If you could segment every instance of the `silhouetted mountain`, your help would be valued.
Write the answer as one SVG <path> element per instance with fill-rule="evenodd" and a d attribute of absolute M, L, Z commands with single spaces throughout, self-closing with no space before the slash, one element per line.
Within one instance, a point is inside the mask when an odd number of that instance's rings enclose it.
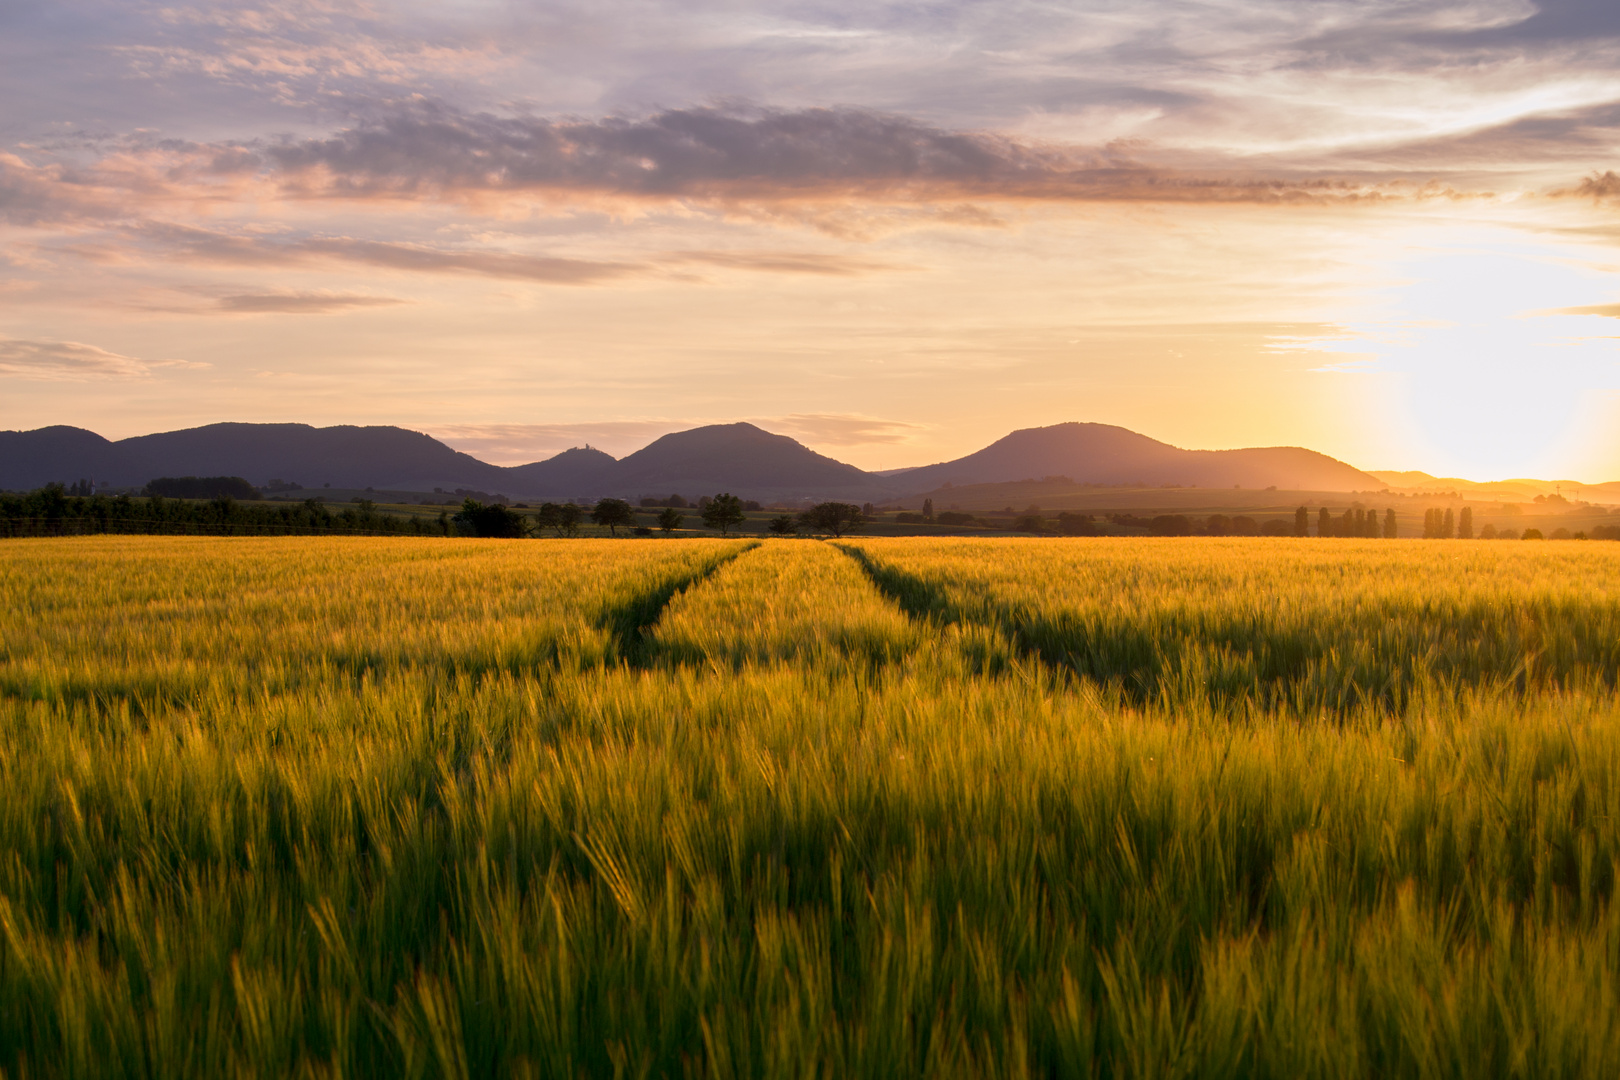
<path fill-rule="evenodd" d="M 273 477 L 317 489 L 323 484 L 351 488 L 375 487 L 414 490 L 461 486 L 498 491 L 508 471 L 453 450 L 427 435 L 395 427 L 313 427 L 301 424 L 222 424 L 136 437 L 110 442 L 91 432 L 63 427 L 0 433 L 0 487 L 20 489 L 84 477 L 115 487 L 139 487 L 159 476 L 237 475 L 261 486 Z"/>
<path fill-rule="evenodd" d="M 876 476 L 817 453 L 786 436 L 769 433 L 751 424 L 740 423 L 712 425 L 667 435 L 618 462 L 611 479 L 616 490 L 629 497 L 678 493 L 688 496 L 730 492 L 746 498 L 769 499 L 796 497 L 854 500 L 880 498 L 894 489 Z"/>
<path fill-rule="evenodd" d="M 511 490 L 530 495 L 564 499 L 595 494 L 611 488 L 617 460 L 605 452 L 588 447 L 570 449 L 543 461 L 505 469 L 510 479 L 506 481 Z"/>
<path fill-rule="evenodd" d="M 1286 489 L 1321 491 L 1376 491 L 1385 486 L 1378 479 L 1324 454 L 1294 446 L 1216 451 L 1183 450 L 1117 426 L 1091 423 L 1069 423 L 1016 431 L 980 451 L 946 463 L 927 466 L 888 477 L 886 482 L 911 493 L 929 492 L 946 485 L 995 483 L 1061 475 L 1080 483 L 1164 485 L 1262 488 L 1274 485 Z"/>
<path fill-rule="evenodd" d="M 70 426 L 52 426 L 30 431 L 0 431 L 0 489 L 27 490 L 52 482 L 69 484 L 81 479 L 102 479 L 111 442 L 94 432 Z"/>
<path fill-rule="evenodd" d="M 0 432 L 0 487 L 19 490 L 85 478 L 116 487 L 141 487 L 156 476 L 241 476 L 260 486 L 276 478 L 316 490 L 326 483 L 335 488 L 422 491 L 462 487 L 517 496 L 559 499 L 613 495 L 632 499 L 678 493 L 690 498 L 727 491 L 749 499 L 833 499 L 856 502 L 936 490 L 942 485 L 984 484 L 1063 475 L 1081 483 L 1134 483 L 1340 491 L 1381 489 L 1381 480 L 1321 454 L 1295 447 L 1188 452 L 1112 425 L 1072 423 L 1015 432 L 976 453 L 951 462 L 880 476 L 818 454 L 794 440 L 745 423 L 706 426 L 667 435 L 620 461 L 590 448 L 568 450 L 544 461 L 513 467 L 492 466 L 422 434 L 399 428 L 225 423 L 110 442 L 82 428 L 54 427 L 28 432 Z"/>

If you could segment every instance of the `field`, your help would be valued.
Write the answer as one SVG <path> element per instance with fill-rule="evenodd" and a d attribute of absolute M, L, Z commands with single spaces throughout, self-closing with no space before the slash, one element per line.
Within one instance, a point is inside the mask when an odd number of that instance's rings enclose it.
<path fill-rule="evenodd" d="M 925 539 L 611 541 L 90 537 L 6 542 L 0 549 L 0 1063 L 4 1077 L 367 1076 L 1017 1077 L 1612 1077 L 1620 1074 L 1620 545 L 1442 541 Z"/>

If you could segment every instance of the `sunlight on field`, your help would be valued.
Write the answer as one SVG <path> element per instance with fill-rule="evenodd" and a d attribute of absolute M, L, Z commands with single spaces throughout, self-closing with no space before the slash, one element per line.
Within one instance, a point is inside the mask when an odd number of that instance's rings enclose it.
<path fill-rule="evenodd" d="M 1620 1068 L 1620 913 L 1613 896 L 1620 855 L 1620 560 L 1610 545 L 1176 540 L 546 541 L 88 538 L 0 545 L 0 1067 L 7 1076 L 1360 1076 L 1615 1075 Z"/>

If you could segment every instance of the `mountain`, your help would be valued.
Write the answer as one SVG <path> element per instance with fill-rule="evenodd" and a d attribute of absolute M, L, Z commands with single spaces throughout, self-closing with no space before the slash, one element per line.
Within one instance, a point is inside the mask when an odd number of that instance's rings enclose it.
<path fill-rule="evenodd" d="M 70 484 L 79 479 L 101 479 L 104 475 L 111 442 L 95 432 L 69 426 L 53 426 L 29 431 L 0 431 L 0 490 L 27 490 L 55 481 Z"/>
<path fill-rule="evenodd" d="M 861 500 L 884 497 L 893 491 L 877 477 L 814 452 L 792 439 L 743 423 L 707 426 L 667 435 L 622 460 L 590 448 L 573 448 L 546 460 L 515 467 L 495 466 L 456 451 L 425 434 L 394 427 L 312 427 L 304 424 L 222 424 L 111 441 L 95 433 L 72 427 L 50 427 L 27 432 L 0 432 L 0 489 L 21 490 L 88 477 L 104 487 L 137 488 L 158 477 L 238 475 L 261 487 L 273 478 L 301 484 L 307 489 L 333 488 L 420 491 L 463 487 L 518 496 L 558 499 L 681 494 L 691 498 L 727 490 L 749 499 L 813 498 Z"/>
<path fill-rule="evenodd" d="M 543 461 L 507 468 L 508 487 L 500 489 L 566 499 L 602 491 L 611 486 L 617 460 L 605 452 L 588 447 L 572 448 Z"/>
<path fill-rule="evenodd" d="M 618 462 L 611 479 L 616 489 L 629 495 L 704 494 L 727 491 L 749 498 L 770 499 L 806 497 L 857 501 L 884 497 L 894 489 L 878 477 L 815 452 L 786 436 L 772 434 L 746 422 L 707 426 L 664 436 Z"/>
<path fill-rule="evenodd" d="M 109 442 L 95 433 L 64 426 L 25 432 L 0 432 L 0 488 L 21 489 L 84 478 L 115 487 L 139 487 L 161 476 L 240 475 L 257 486 L 278 478 L 312 488 L 327 484 L 342 488 L 368 487 L 427 490 L 435 486 L 470 486 L 485 489 L 503 482 L 507 471 L 453 450 L 426 435 L 396 427 L 313 427 L 302 424 L 218 424 Z"/>
<path fill-rule="evenodd" d="M 633 499 L 678 493 L 690 498 L 727 491 L 749 499 L 876 501 L 955 486 L 1061 476 L 1079 483 L 1265 488 L 1324 491 L 1380 490 L 1385 482 L 1327 456 L 1297 447 L 1212 451 L 1185 451 L 1122 428 L 1088 422 L 1021 430 L 958 460 L 879 476 L 815 452 L 793 439 L 746 423 L 711 425 L 669 434 L 620 460 L 593 448 L 574 448 L 546 460 L 514 467 L 490 465 L 418 432 L 390 426 L 369 427 L 223 423 L 114 441 L 73 427 L 50 427 L 27 432 L 0 432 L 0 488 L 16 490 L 85 478 L 113 487 L 137 489 L 156 477 L 236 475 L 262 487 L 272 478 L 297 483 L 307 489 L 454 490 L 459 487 L 534 499 L 592 499 L 606 494 Z"/>
<path fill-rule="evenodd" d="M 952 461 L 914 469 L 886 478 L 909 493 L 933 492 L 945 485 L 996 483 L 1062 475 L 1078 483 L 1264 488 L 1322 491 L 1376 491 L 1386 486 L 1377 478 L 1321 453 L 1293 446 L 1214 451 L 1184 450 L 1114 425 L 1074 422 L 1016 431 L 980 451 Z"/>
<path fill-rule="evenodd" d="M 1532 502 L 1536 497 L 1560 494 L 1568 500 L 1610 504 L 1620 501 L 1620 482 L 1613 481 L 1593 484 L 1570 480 L 1546 480 L 1519 478 L 1481 482 L 1452 477 L 1437 477 L 1421 471 L 1375 471 L 1370 473 L 1385 483 L 1391 491 L 1407 494 L 1441 494 L 1454 493 L 1466 499 L 1499 500 L 1506 502 Z"/>

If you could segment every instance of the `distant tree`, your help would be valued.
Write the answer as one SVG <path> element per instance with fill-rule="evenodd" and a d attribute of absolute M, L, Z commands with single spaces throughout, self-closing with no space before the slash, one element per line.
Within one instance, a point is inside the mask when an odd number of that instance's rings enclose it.
<path fill-rule="evenodd" d="M 1093 515 L 1084 515 L 1064 510 L 1057 515 L 1057 529 L 1060 534 L 1068 536 L 1095 536 L 1099 534 Z M 969 515 L 958 515 L 948 511 L 940 514 L 939 519 L 942 524 L 959 524 L 955 521 L 946 518 L 966 517 L 972 520 Z"/>
<path fill-rule="evenodd" d="M 1334 523 L 1332 513 L 1324 507 L 1319 509 L 1317 531 L 1318 537 L 1330 537 L 1334 535 Z"/>
<path fill-rule="evenodd" d="M 922 518 L 925 523 L 933 523 L 934 519 L 934 508 L 932 498 L 924 500 L 922 511 Z"/>
<path fill-rule="evenodd" d="M 973 524 L 976 518 L 970 513 L 946 510 L 939 513 L 936 517 L 937 524 L 949 526 L 960 526 Z M 1088 524 L 1092 520 L 1088 514 L 1084 519 Z M 1070 514 L 1069 517 L 1079 519 L 1080 515 Z M 1060 513 L 1059 518 L 1061 522 L 1065 515 Z"/>
<path fill-rule="evenodd" d="M 453 519 L 460 532 L 483 538 L 520 538 L 526 535 L 528 523 L 526 518 L 499 504 L 483 504 L 473 498 L 466 498 L 460 511 Z"/>
<path fill-rule="evenodd" d="M 744 500 L 741 507 L 746 511 L 751 512 L 757 512 L 763 509 L 762 504 L 756 500 Z"/>
<path fill-rule="evenodd" d="M 683 509 L 688 507 L 689 503 L 683 497 L 678 494 L 672 494 L 664 501 L 666 506 Z"/>
<path fill-rule="evenodd" d="M 741 500 L 737 497 L 728 493 L 722 493 L 708 500 L 706 505 L 700 500 L 702 508 L 701 517 L 707 527 L 721 531 L 724 536 L 730 527 L 742 523 L 746 518 Z"/>
<path fill-rule="evenodd" d="M 601 498 L 591 512 L 591 518 L 594 524 L 610 527 L 610 535 L 616 537 L 616 528 L 620 526 L 633 526 L 635 521 L 633 509 L 627 501 L 615 498 Z"/>
<path fill-rule="evenodd" d="M 1026 514 L 1018 517 L 1014 524 L 1014 529 L 1021 532 L 1038 533 L 1045 531 L 1045 521 L 1039 514 Z"/>
<path fill-rule="evenodd" d="M 1424 523 L 1422 535 L 1423 539 L 1431 539 L 1438 538 L 1441 518 L 1439 510 L 1431 508 L 1425 511 Z"/>
<path fill-rule="evenodd" d="M 1453 512 L 1449 507 L 1444 511 L 1444 517 L 1441 524 L 1440 538 L 1450 539 L 1455 535 L 1455 524 Z"/>
<path fill-rule="evenodd" d="M 1395 510 L 1391 507 L 1386 510 L 1384 518 L 1383 529 L 1383 537 L 1389 539 L 1393 539 L 1397 537 L 1398 533 L 1398 528 Z"/>
<path fill-rule="evenodd" d="M 1243 516 L 1236 516 L 1231 519 L 1230 526 L 1231 536 L 1252 537 L 1259 535 L 1260 529 L 1259 523 L 1253 517 Z"/>
<path fill-rule="evenodd" d="M 1292 524 L 1285 519 L 1269 519 L 1260 526 L 1260 535 L 1267 537 L 1285 537 L 1299 535 Z"/>
<path fill-rule="evenodd" d="M 1302 505 L 1296 509 L 1293 533 L 1295 537 L 1306 537 L 1309 533 L 1309 513 L 1307 508 Z"/>
<path fill-rule="evenodd" d="M 875 517 L 875 509 L 873 504 L 869 501 L 863 504 L 862 509 L 863 516 L 869 519 Z"/>
<path fill-rule="evenodd" d="M 185 477 L 163 477 L 150 480 L 146 486 L 146 494 L 170 498 L 205 500 L 227 496 L 237 499 L 256 500 L 260 495 L 245 478 L 232 476 L 201 477 L 189 476 Z"/>
<path fill-rule="evenodd" d="M 681 527 L 685 516 L 672 506 L 666 506 L 658 515 L 656 520 L 659 528 L 667 534 Z"/>
<path fill-rule="evenodd" d="M 655 508 L 664 505 L 663 500 L 656 497 L 647 496 L 649 497 L 643 497 L 638 501 L 641 508 Z"/>
<path fill-rule="evenodd" d="M 1479 538 L 1483 540 L 1492 540 L 1497 538 L 1497 530 L 1493 524 L 1488 523 L 1482 527 L 1479 533 Z"/>
<path fill-rule="evenodd" d="M 536 515 L 536 525 L 542 528 L 552 528 L 558 537 L 568 537 L 577 536 L 581 515 L 581 508 L 571 502 L 561 504 L 546 502 L 541 505 Z"/>
<path fill-rule="evenodd" d="M 1192 532 L 1191 520 L 1184 515 L 1159 515 L 1150 520 L 1147 524 L 1150 535 L 1159 536 L 1190 536 Z"/>
<path fill-rule="evenodd" d="M 769 532 L 778 536 L 789 536 L 797 533 L 798 527 L 794 517 L 784 514 L 771 518 L 767 526 Z"/>
<path fill-rule="evenodd" d="M 800 522 L 817 533 L 830 533 L 835 537 L 840 537 L 845 533 L 858 528 L 862 522 L 860 507 L 853 504 L 837 502 L 824 502 L 813 507 L 800 515 Z"/>
<path fill-rule="evenodd" d="M 1526 528 L 1523 532 L 1519 539 L 1528 540 L 1543 540 L 1544 538 L 1540 530 L 1535 528 Z"/>
<path fill-rule="evenodd" d="M 1464 506 L 1459 512 L 1457 522 L 1457 538 L 1462 539 L 1473 539 L 1472 508 Z"/>
<path fill-rule="evenodd" d="M 1225 536 L 1231 534 L 1231 519 L 1221 514 L 1211 514 L 1206 521 L 1205 532 L 1210 536 Z"/>

